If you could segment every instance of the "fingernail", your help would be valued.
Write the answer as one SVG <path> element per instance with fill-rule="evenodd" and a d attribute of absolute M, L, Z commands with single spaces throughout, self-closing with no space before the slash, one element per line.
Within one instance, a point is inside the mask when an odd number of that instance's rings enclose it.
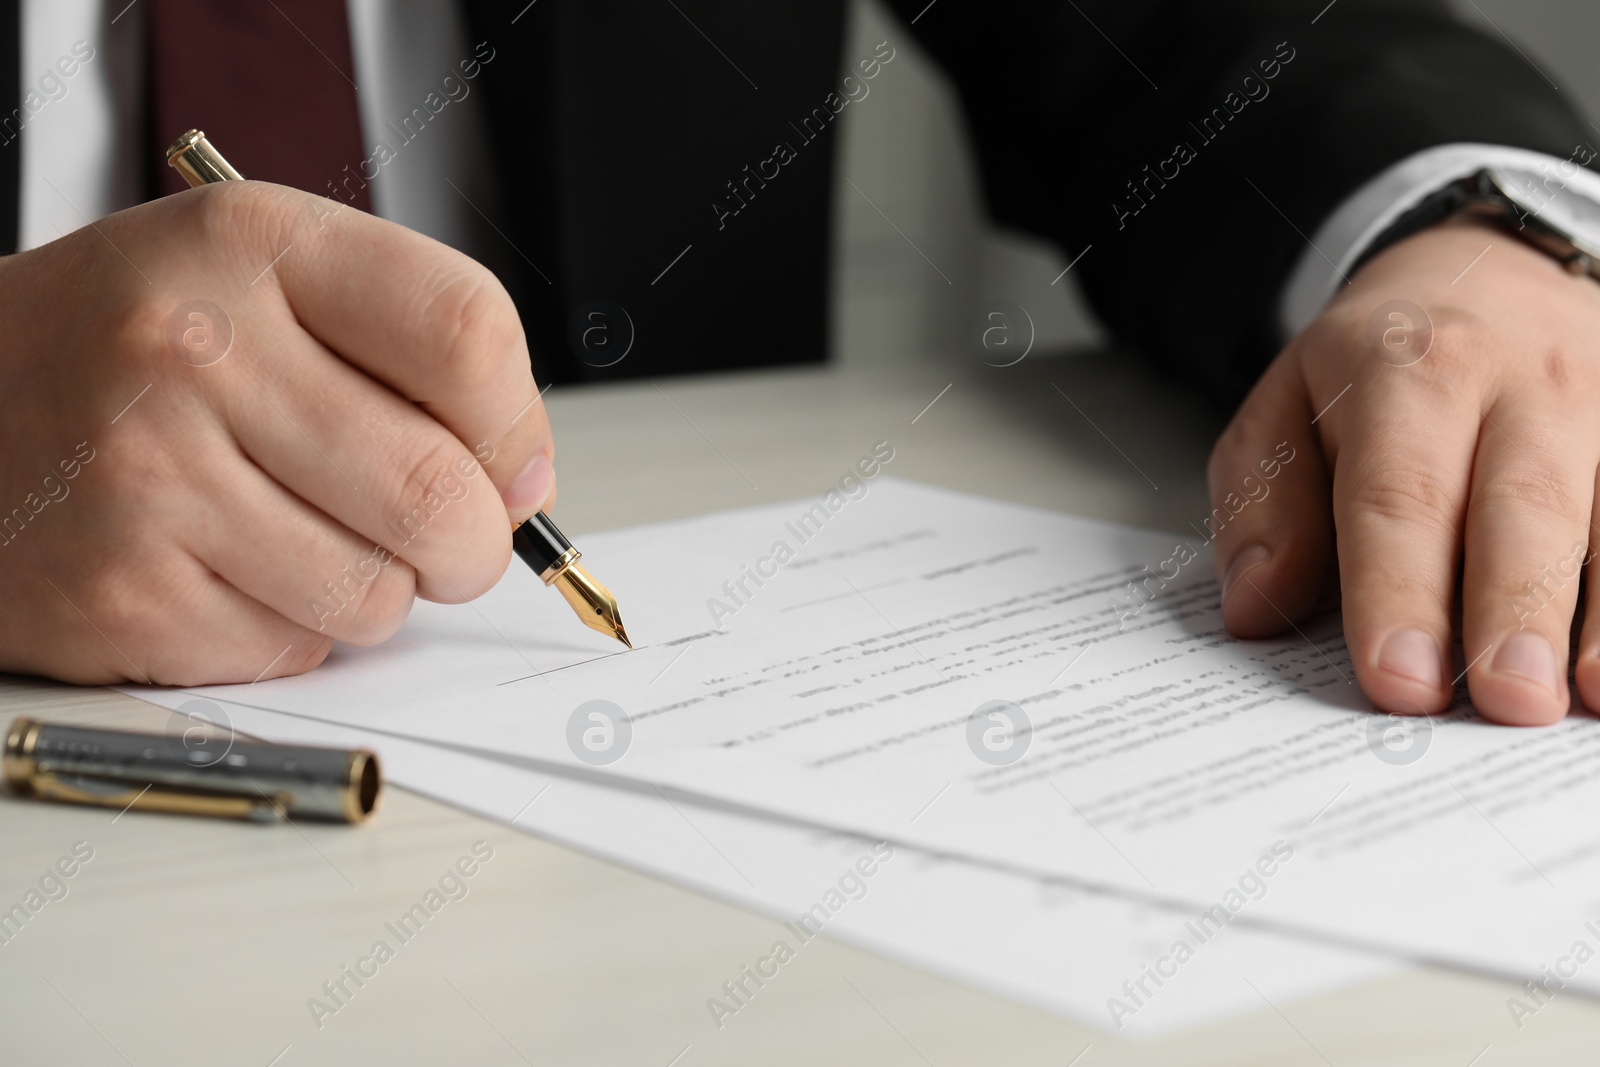
<path fill-rule="evenodd" d="M 1530 632 L 1520 631 L 1512 633 L 1505 638 L 1494 655 L 1491 664 L 1493 670 L 1517 675 L 1547 687 L 1559 694 L 1565 681 L 1560 677 L 1555 651 L 1547 640 Z"/>
<path fill-rule="evenodd" d="M 1250 570 L 1269 560 L 1272 554 L 1264 545 L 1252 544 L 1241 550 L 1230 565 L 1223 580 L 1221 598 L 1226 601 L 1235 583 Z"/>
<path fill-rule="evenodd" d="M 508 513 L 525 517 L 536 511 L 549 494 L 553 481 L 553 473 L 549 457 L 542 452 L 535 456 L 502 493 Z"/>
<path fill-rule="evenodd" d="M 1407 628 L 1393 632 L 1382 644 L 1377 662 L 1380 668 L 1433 689 L 1438 689 L 1442 684 L 1442 672 L 1439 648 L 1431 635 L 1417 628 Z"/>

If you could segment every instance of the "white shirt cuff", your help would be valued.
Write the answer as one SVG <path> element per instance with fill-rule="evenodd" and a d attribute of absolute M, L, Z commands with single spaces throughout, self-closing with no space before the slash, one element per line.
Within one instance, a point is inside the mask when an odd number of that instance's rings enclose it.
<path fill-rule="evenodd" d="M 1487 166 L 1514 167 L 1537 172 L 1569 162 L 1543 153 L 1502 146 L 1466 143 L 1439 146 L 1419 152 L 1391 166 L 1347 198 L 1316 232 L 1291 275 L 1280 302 L 1279 321 L 1284 342 L 1299 333 L 1322 312 L 1363 252 L 1398 218 L 1434 192 Z M 1582 168 L 1571 177 L 1555 176 L 1566 194 L 1583 196 L 1600 205 L 1600 175 Z"/>

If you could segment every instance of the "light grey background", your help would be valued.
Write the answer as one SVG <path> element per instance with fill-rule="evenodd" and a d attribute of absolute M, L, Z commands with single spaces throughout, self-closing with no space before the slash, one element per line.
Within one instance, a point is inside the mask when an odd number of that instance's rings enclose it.
<path fill-rule="evenodd" d="M 957 351 L 987 308 L 1003 298 L 1027 310 L 1038 332 L 1036 351 L 1042 354 L 1100 338 L 1069 276 L 1050 285 L 1067 263 L 1059 250 L 1023 235 L 998 231 L 984 217 L 974 168 L 951 86 L 911 41 L 910 35 L 873 0 L 855 0 L 844 55 L 847 63 L 871 55 L 874 43 L 890 39 L 899 54 L 871 84 L 870 96 L 841 114 L 841 162 L 837 192 L 833 318 L 834 355 L 839 361 L 881 363 L 916 359 L 931 351 Z M 1600 7 L 1596 0 L 1456 0 L 1463 19 L 1490 33 L 1507 37 L 1591 116 L 1600 115 Z M 1306 7 L 1308 21 L 1326 0 L 1291 0 Z"/>

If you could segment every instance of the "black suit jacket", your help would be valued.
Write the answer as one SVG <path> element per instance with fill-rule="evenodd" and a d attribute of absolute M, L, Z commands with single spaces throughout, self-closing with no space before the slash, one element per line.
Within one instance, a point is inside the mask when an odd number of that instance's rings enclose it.
<path fill-rule="evenodd" d="M 888 0 L 901 18 L 886 47 L 926 49 L 956 82 L 974 138 L 988 206 L 998 221 L 1052 239 L 1071 256 L 1093 246 L 1076 268 L 1096 311 L 1119 337 L 1237 394 L 1272 355 L 1276 305 L 1284 279 L 1319 223 L 1360 184 L 1409 153 L 1464 140 L 1526 147 L 1566 158 L 1589 139 L 1587 127 L 1537 71 L 1501 41 L 1459 23 L 1435 0 L 1266 0 Z M 819 360 L 827 348 L 826 284 L 836 109 L 873 51 L 841 58 L 844 0 L 495 0 L 463 0 L 472 38 L 496 49 L 480 78 L 506 194 L 500 228 L 516 251 L 501 274 L 521 307 L 541 379 L 569 381 Z M 635 336 L 628 357 L 610 367 L 575 344 L 574 313 L 594 300 L 625 308 Z M 15 249 L 18 152 L 0 152 L 0 239 Z M 0 27 L 10 27 L 13 46 L 0 49 L 0 93 L 17 91 L 17 0 L 0 0 Z"/>

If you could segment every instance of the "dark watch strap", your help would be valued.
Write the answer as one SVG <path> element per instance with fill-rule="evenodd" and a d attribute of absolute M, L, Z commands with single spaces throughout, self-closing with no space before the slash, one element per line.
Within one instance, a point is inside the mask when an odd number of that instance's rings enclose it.
<path fill-rule="evenodd" d="M 1493 199 L 1494 187 L 1487 170 L 1481 170 L 1473 174 L 1455 181 L 1426 197 L 1419 203 L 1403 213 L 1364 249 L 1348 273 L 1352 274 L 1386 249 L 1414 234 L 1431 227 L 1459 213 L 1473 203 Z"/>

